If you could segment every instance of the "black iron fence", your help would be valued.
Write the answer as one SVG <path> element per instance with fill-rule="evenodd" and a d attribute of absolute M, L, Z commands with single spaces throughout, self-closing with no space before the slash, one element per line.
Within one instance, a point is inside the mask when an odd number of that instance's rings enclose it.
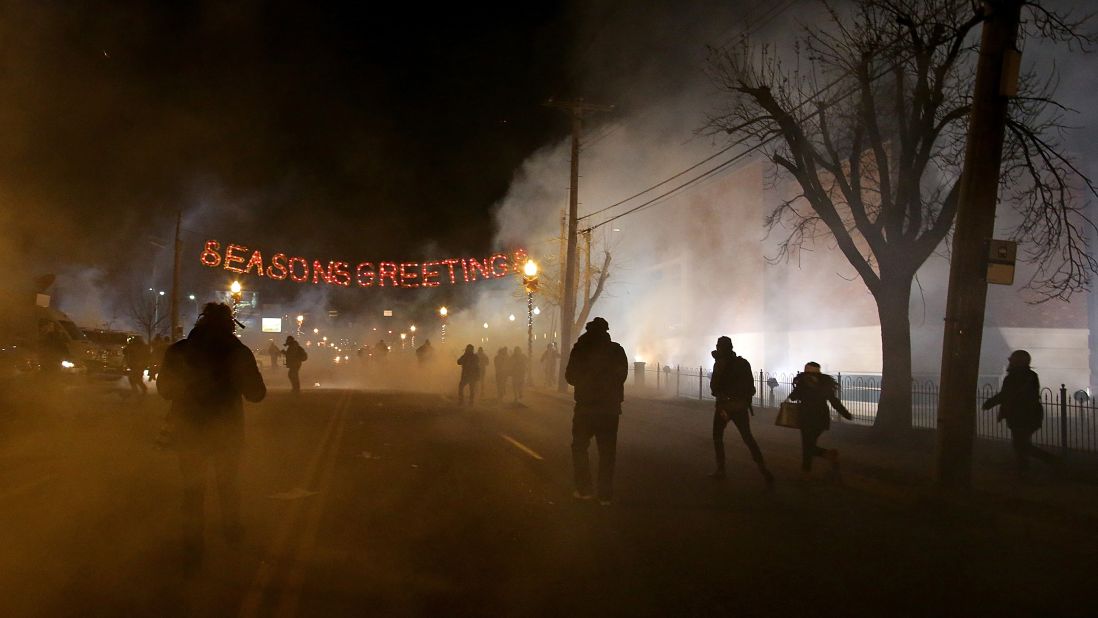
<path fill-rule="evenodd" d="M 1069 392 L 1064 384 L 1057 388 L 1043 388 L 1041 395 L 1045 415 L 1043 427 L 1033 436 L 1036 443 L 1061 449 L 1098 452 L 1098 403 L 1083 391 Z M 692 368 L 656 364 L 652 366 L 637 364 L 634 368 L 633 383 L 671 396 L 707 400 L 712 400 L 709 388 L 710 371 L 702 367 Z M 847 375 L 838 372 L 835 376 L 839 384 L 839 398 L 854 418 L 848 421 L 833 413 L 833 422 L 871 426 L 875 420 L 880 394 L 879 376 Z M 912 384 L 912 427 L 924 429 L 936 429 L 939 394 L 938 385 L 932 381 L 915 380 Z M 753 402 L 756 407 L 775 408 L 790 395 L 794 374 L 774 374 L 759 370 L 757 374 L 756 395 Z M 983 411 L 980 406 L 999 390 L 993 384 L 983 384 L 977 392 L 977 436 L 984 439 L 1009 440 L 1010 434 L 1005 423 L 997 421 L 997 410 Z"/>

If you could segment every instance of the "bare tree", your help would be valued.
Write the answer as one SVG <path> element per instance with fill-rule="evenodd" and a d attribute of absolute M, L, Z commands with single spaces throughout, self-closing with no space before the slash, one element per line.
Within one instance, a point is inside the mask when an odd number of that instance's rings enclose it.
<path fill-rule="evenodd" d="M 808 26 L 790 51 L 743 42 L 730 48 L 712 50 L 709 67 L 716 84 L 729 95 L 727 105 L 710 118 L 706 130 L 762 147 L 774 164 L 774 183 L 793 182 L 800 192 L 768 213 L 765 224 L 770 232 L 783 234 L 775 260 L 786 259 L 818 238 L 831 237 L 876 301 L 881 327 L 883 364 L 880 403 L 874 426 L 889 434 L 907 432 L 911 422 L 911 342 L 909 308 L 913 278 L 926 259 L 942 248 L 955 220 L 979 30 L 987 7 L 968 0 L 854 0 L 848 12 L 822 1 L 830 17 L 826 24 Z M 1018 95 L 1013 98 L 999 199 L 1020 213 L 1012 237 L 1031 249 L 1026 256 L 1038 266 L 1028 285 L 1039 301 L 1070 296 L 1084 287 L 1098 266 L 1085 246 L 1090 227 L 1078 195 L 1096 196 L 1095 187 L 1061 151 L 1064 108 L 1052 100 L 1056 79 L 1038 80 L 1032 71 L 1021 77 Z M 1086 48 L 1092 40 L 1078 31 L 1083 21 L 1030 3 L 1026 33 Z"/>
<path fill-rule="evenodd" d="M 137 293 L 130 296 L 128 306 L 128 312 L 133 325 L 146 335 L 146 341 L 151 341 L 154 335 L 161 334 L 161 330 L 167 323 L 169 316 L 166 303 L 160 306 L 159 297 L 154 294 Z"/>
<path fill-rule="evenodd" d="M 589 262 L 581 266 L 581 273 L 577 280 L 581 283 L 577 288 L 577 309 L 573 333 L 577 336 L 582 333 L 585 325 L 595 305 L 605 291 L 610 274 L 612 258 L 610 249 L 602 248 L 603 259 L 601 267 Z M 538 296 L 544 300 L 543 305 L 559 307 L 561 300 L 561 288 L 560 281 L 563 268 L 554 262 L 542 264 L 544 269 L 540 275 Z"/>

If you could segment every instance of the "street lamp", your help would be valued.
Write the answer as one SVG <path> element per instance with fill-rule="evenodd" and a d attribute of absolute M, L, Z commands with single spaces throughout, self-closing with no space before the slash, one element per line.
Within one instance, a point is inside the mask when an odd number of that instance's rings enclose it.
<path fill-rule="evenodd" d="M 404 350 L 405 348 L 405 342 L 407 337 L 407 333 L 400 333 L 401 345 L 401 349 Z"/>
<path fill-rule="evenodd" d="M 528 379 L 532 376 L 533 352 L 532 353 L 533 337 L 533 318 L 534 314 L 533 295 L 537 290 L 538 286 L 538 268 L 536 263 L 532 259 L 528 259 L 523 268 L 523 286 L 527 293 L 528 307 L 528 360 L 527 358 Z"/>
<path fill-rule="evenodd" d="M 230 294 L 232 302 L 233 312 L 234 316 L 236 315 L 237 307 L 242 298 L 242 286 L 239 281 L 234 280 L 230 286 Z"/>
<path fill-rule="evenodd" d="M 410 326 L 411 338 L 411 345 L 414 350 L 416 348 L 415 337 L 416 330 L 417 330 L 415 325 L 414 324 Z"/>
<path fill-rule="evenodd" d="M 445 344 L 446 330 L 446 318 L 448 314 L 448 310 L 444 305 L 439 309 L 439 313 L 442 322 L 441 327 L 441 344 Z"/>
<path fill-rule="evenodd" d="M 297 335 L 300 337 L 302 334 L 302 326 L 304 319 L 303 315 L 300 314 L 296 316 L 297 330 Z"/>

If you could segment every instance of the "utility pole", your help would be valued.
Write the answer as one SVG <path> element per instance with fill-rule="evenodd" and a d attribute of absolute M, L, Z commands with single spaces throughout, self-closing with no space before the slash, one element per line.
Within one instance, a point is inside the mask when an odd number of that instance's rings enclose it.
<path fill-rule="evenodd" d="M 1016 74 L 1004 68 L 1017 65 L 1017 41 L 1022 0 L 984 0 L 982 7 L 984 18 L 972 105 L 953 241 L 945 325 L 938 418 L 935 482 L 943 489 L 964 489 L 970 486 L 976 409 L 976 401 L 987 291 L 987 243 L 993 234 L 1008 102 L 1016 88 Z"/>
<path fill-rule="evenodd" d="M 584 269 L 584 297 L 585 304 L 591 297 L 592 271 L 591 264 L 591 237 L 592 231 L 590 229 L 583 231 L 584 239 L 584 249 L 585 255 L 584 260 L 585 264 Z"/>
<path fill-rule="evenodd" d="M 595 113 L 612 111 L 613 107 L 588 103 L 581 100 L 569 101 L 558 101 L 550 99 L 545 106 L 557 108 L 569 114 L 571 121 L 571 166 L 569 196 L 569 204 L 564 292 L 561 302 L 561 361 L 559 369 L 558 391 L 564 393 L 568 386 L 565 379 L 565 370 L 573 342 L 574 336 L 572 331 L 575 318 L 576 279 L 577 263 L 578 193 L 580 138 L 582 131 L 582 119 Z"/>
<path fill-rule="evenodd" d="M 182 328 L 179 318 L 179 284 L 181 260 L 181 211 L 177 211 L 177 217 L 174 241 L 174 252 L 173 273 L 171 289 L 170 308 L 170 316 L 171 322 L 170 337 L 172 341 L 176 341 L 182 338 Z"/>

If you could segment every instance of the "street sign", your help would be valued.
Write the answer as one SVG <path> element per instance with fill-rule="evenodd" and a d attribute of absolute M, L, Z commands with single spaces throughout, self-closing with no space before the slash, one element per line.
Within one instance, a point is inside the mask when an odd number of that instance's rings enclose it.
<path fill-rule="evenodd" d="M 987 280 L 988 284 L 1013 285 L 1014 279 L 1017 247 L 1017 243 L 1013 241 L 995 240 L 988 241 L 987 266 Z"/>

